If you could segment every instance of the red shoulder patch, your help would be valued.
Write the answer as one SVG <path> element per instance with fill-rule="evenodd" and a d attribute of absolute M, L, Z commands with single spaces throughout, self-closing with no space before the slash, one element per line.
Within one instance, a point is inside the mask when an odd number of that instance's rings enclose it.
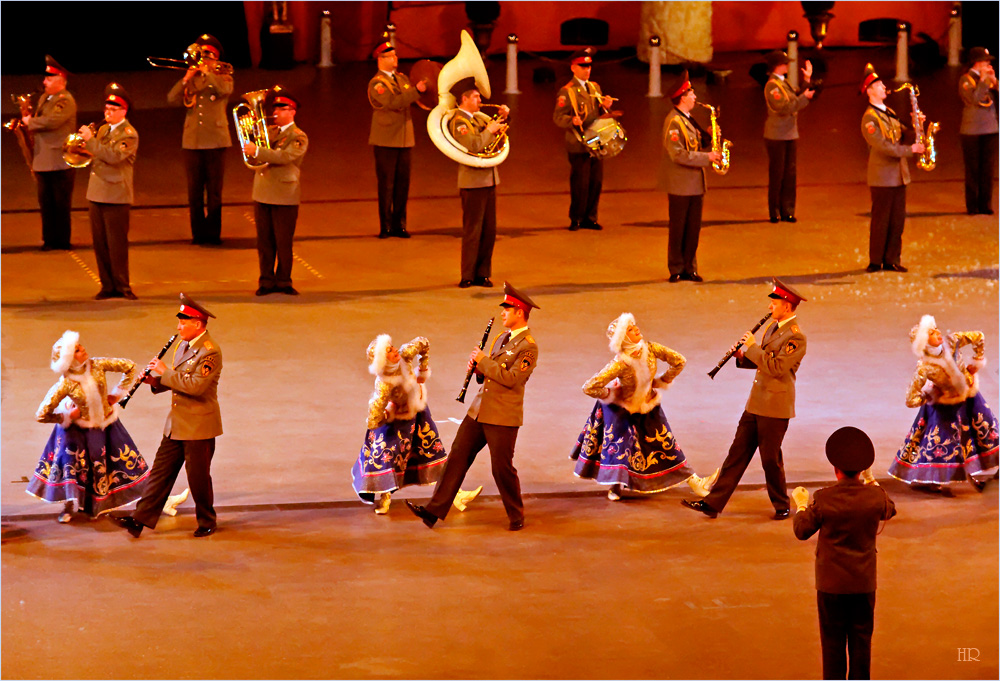
<path fill-rule="evenodd" d="M 557 100 L 557 107 L 561 107 L 565 106 L 566 102 L 566 96 L 562 95 L 560 95 Z"/>
<path fill-rule="evenodd" d="M 375 89 L 376 93 L 380 95 L 385 93 L 386 89 L 380 82 L 375 85 Z"/>
<path fill-rule="evenodd" d="M 469 130 L 467 126 L 464 124 L 460 124 L 457 128 L 457 133 L 460 135 L 464 135 L 468 134 Z"/>
<path fill-rule="evenodd" d="M 779 88 L 775 88 L 772 92 L 772 95 L 774 99 L 779 100 L 781 99 L 781 93 Z"/>
<path fill-rule="evenodd" d="M 678 142 L 679 140 L 679 133 L 676 129 L 672 128 L 671 128 L 669 132 L 670 134 L 670 138 L 672 142 Z"/>
<path fill-rule="evenodd" d="M 873 122 L 869 121 L 866 125 L 866 130 L 869 135 L 871 135 L 875 133 L 875 125 Z"/>

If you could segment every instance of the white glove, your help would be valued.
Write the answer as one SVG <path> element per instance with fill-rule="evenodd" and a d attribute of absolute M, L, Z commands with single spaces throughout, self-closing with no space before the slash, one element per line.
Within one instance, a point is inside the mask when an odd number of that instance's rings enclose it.
<path fill-rule="evenodd" d="M 808 490 L 802 486 L 798 486 L 793 490 L 791 495 L 796 505 L 798 511 L 804 510 L 808 505 L 810 496 Z"/>

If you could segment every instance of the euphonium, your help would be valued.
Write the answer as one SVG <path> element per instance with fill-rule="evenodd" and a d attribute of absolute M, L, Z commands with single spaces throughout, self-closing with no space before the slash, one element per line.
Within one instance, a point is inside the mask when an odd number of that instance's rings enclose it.
<path fill-rule="evenodd" d="M 89 165 L 93 159 L 93 155 L 90 151 L 86 149 L 86 143 L 81 134 L 78 132 L 69 135 L 64 142 L 62 149 L 62 157 L 65 163 L 71 167 L 76 169 L 83 168 Z M 92 123 L 87 126 L 91 129 L 95 137 L 97 133 L 97 127 L 95 123 Z"/>
<path fill-rule="evenodd" d="M 729 171 L 730 165 L 730 149 L 732 146 L 732 142 L 722 138 L 721 129 L 718 122 L 718 113 L 719 109 L 710 105 L 699 102 L 696 102 L 710 111 L 711 134 L 711 151 L 720 153 L 723 157 L 720 161 L 712 163 L 712 168 L 717 174 L 724 175 Z"/>
<path fill-rule="evenodd" d="M 936 167 L 936 152 L 934 135 L 940 130 L 939 122 L 928 123 L 925 129 L 919 118 L 921 114 L 918 104 L 919 87 L 910 83 L 904 83 L 893 92 L 899 92 L 906 88 L 909 92 L 917 142 L 925 145 L 925 151 L 918 157 L 917 166 L 923 170 L 930 171 Z"/>
<path fill-rule="evenodd" d="M 260 148 L 271 149 L 267 127 L 267 120 L 264 110 L 264 103 L 268 90 L 258 90 L 245 93 L 242 97 L 246 102 L 241 102 L 234 107 L 232 112 L 241 149 L 246 143 L 252 143 Z M 244 162 L 247 167 L 254 170 L 268 166 L 266 162 L 260 161 L 243 153 Z M 245 113 L 240 113 L 241 108 L 245 109 Z"/>

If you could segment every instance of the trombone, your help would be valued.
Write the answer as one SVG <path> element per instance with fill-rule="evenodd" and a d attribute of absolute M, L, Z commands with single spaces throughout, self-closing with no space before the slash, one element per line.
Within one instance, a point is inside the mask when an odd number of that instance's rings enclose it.
<path fill-rule="evenodd" d="M 206 71 L 214 75 L 231 76 L 233 72 L 233 67 L 231 63 L 215 60 L 202 45 L 193 42 L 186 50 L 182 59 L 148 56 L 147 61 L 152 67 L 181 70 L 200 69 L 206 66 Z M 185 86 L 183 96 L 184 107 L 190 108 L 194 106 L 196 101 L 195 95 Z M 210 64 L 205 59 L 212 59 Z"/>

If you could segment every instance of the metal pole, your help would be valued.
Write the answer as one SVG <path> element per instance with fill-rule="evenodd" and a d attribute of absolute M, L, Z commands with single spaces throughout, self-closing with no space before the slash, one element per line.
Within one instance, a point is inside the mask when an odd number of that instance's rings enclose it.
<path fill-rule="evenodd" d="M 896 82 L 909 82 L 908 67 L 908 42 L 910 27 L 909 23 L 905 21 L 900 21 L 897 26 L 898 31 L 896 61 L 896 74 L 894 80 Z"/>
<path fill-rule="evenodd" d="M 395 39 L 396 33 L 396 27 L 394 23 L 387 23 L 384 31 L 388 34 L 388 42 L 395 48 L 397 47 Z"/>
<path fill-rule="evenodd" d="M 507 36 L 507 57 L 506 88 L 503 94 L 520 94 L 518 87 L 517 52 L 518 36 L 512 33 Z"/>
<path fill-rule="evenodd" d="M 329 11 L 321 11 L 320 36 L 320 60 L 317 67 L 324 68 L 328 68 L 333 66 L 332 57 L 333 46 L 332 31 L 332 19 Z"/>
<path fill-rule="evenodd" d="M 962 31 L 961 8 L 961 3 L 956 2 L 953 6 L 949 23 L 948 41 L 948 66 L 960 66 L 960 52 L 962 45 L 961 35 Z"/>
<path fill-rule="evenodd" d="M 661 61 L 660 38 L 654 35 L 649 38 L 649 90 L 647 96 L 653 98 L 657 98 L 662 97 L 661 82 Z"/>
<path fill-rule="evenodd" d="M 790 30 L 787 35 L 787 54 L 789 61 L 787 78 L 790 86 L 797 90 L 799 86 L 798 34 L 796 30 Z"/>

